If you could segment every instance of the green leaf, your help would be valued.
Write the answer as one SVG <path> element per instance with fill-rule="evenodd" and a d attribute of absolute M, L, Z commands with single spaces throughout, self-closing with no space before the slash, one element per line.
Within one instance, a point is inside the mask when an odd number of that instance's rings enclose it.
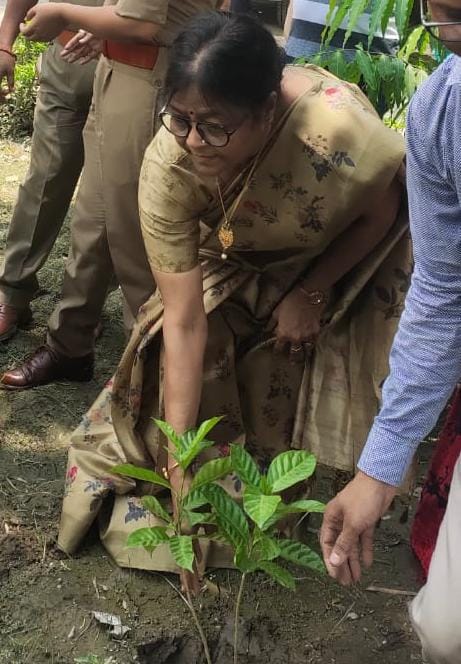
<path fill-rule="evenodd" d="M 168 523 L 171 523 L 172 519 L 168 513 L 157 498 L 153 496 L 145 496 L 141 498 L 142 505 L 153 514 Z"/>
<path fill-rule="evenodd" d="M 394 13 L 396 22 L 396 26 L 401 40 L 403 40 L 406 34 L 408 28 L 408 24 L 413 5 L 413 0 L 395 0 L 395 4 Z"/>
<path fill-rule="evenodd" d="M 415 92 L 417 88 L 417 82 L 416 75 L 417 69 L 410 64 L 408 64 L 405 71 L 405 92 L 407 97 L 411 98 Z"/>
<path fill-rule="evenodd" d="M 418 45 L 422 37 L 426 35 L 426 31 L 424 26 L 418 26 L 412 30 L 410 34 L 405 42 L 399 52 L 399 56 L 407 60 L 410 56 L 410 55 L 416 52 L 419 52 Z"/>
<path fill-rule="evenodd" d="M 376 92 L 379 87 L 376 70 L 373 60 L 370 54 L 366 52 L 361 48 L 356 48 L 356 61 L 365 82 L 368 88 L 369 94 L 373 92 L 376 97 Z"/>
<path fill-rule="evenodd" d="M 252 557 L 259 562 L 262 561 L 270 561 L 280 556 L 280 548 L 277 540 L 262 533 L 253 547 L 252 553 Z"/>
<path fill-rule="evenodd" d="M 208 433 L 223 419 L 223 416 L 217 416 L 204 421 L 199 427 L 196 432 L 195 437 L 195 441 L 199 442 L 203 441 Z"/>
<path fill-rule="evenodd" d="M 263 570 L 267 574 L 276 581 L 282 586 L 291 590 L 295 590 L 295 580 L 292 574 L 287 570 L 281 567 L 275 563 L 271 561 L 264 561 L 258 564 L 258 568 Z"/>
<path fill-rule="evenodd" d="M 216 515 L 216 519 L 219 529 L 232 544 L 235 548 L 242 544 L 246 544 L 249 539 L 249 527 L 244 513 L 237 503 L 231 498 L 223 488 L 215 484 L 205 486 L 202 490 L 208 501 L 212 506 Z"/>
<path fill-rule="evenodd" d="M 361 75 L 360 70 L 356 61 L 354 57 L 354 59 L 348 63 L 347 74 L 345 78 L 348 82 L 358 85 L 360 81 Z"/>
<path fill-rule="evenodd" d="M 387 3 L 385 3 L 384 11 L 383 11 L 381 19 L 381 26 L 382 34 L 384 35 L 387 29 L 390 20 L 393 15 L 395 0 L 387 0 Z"/>
<path fill-rule="evenodd" d="M 171 485 L 167 480 L 157 473 L 151 470 L 130 464 L 121 464 L 113 467 L 110 471 L 111 473 L 118 474 L 125 476 L 159 485 L 166 488 L 171 489 Z"/>
<path fill-rule="evenodd" d="M 375 0 L 372 4 L 371 12 L 370 16 L 368 38 L 368 48 L 370 48 L 373 40 L 380 27 L 384 35 L 385 28 L 383 32 L 382 25 L 382 20 L 384 16 L 389 0 Z M 394 0 L 390 0 L 393 5 Z M 387 19 L 386 26 L 387 28 L 387 23 L 389 19 Z"/>
<path fill-rule="evenodd" d="M 169 545 L 171 553 L 177 565 L 181 568 L 193 572 L 194 553 L 193 546 L 193 537 L 186 535 L 176 536 L 172 536 L 169 541 Z"/>
<path fill-rule="evenodd" d="M 325 572 L 325 566 L 320 556 L 310 548 L 302 543 L 294 540 L 280 539 L 278 543 L 280 551 L 280 556 L 286 560 L 307 568 L 323 573 Z"/>
<path fill-rule="evenodd" d="M 376 66 L 378 75 L 385 81 L 392 81 L 394 74 L 394 62 L 395 58 L 388 56 L 382 53 L 376 60 Z"/>
<path fill-rule="evenodd" d="M 207 540 L 214 541 L 220 544 L 229 545 L 230 543 L 229 539 L 222 533 L 218 531 L 215 531 L 215 532 L 207 534 Z"/>
<path fill-rule="evenodd" d="M 339 78 L 343 79 L 346 77 L 348 66 L 341 49 L 336 49 L 331 55 L 328 60 L 328 70 L 332 73 Z"/>
<path fill-rule="evenodd" d="M 226 476 L 232 472 L 232 464 L 231 457 L 229 456 L 211 460 L 204 464 L 198 471 L 194 477 L 191 486 L 191 490 L 196 489 L 211 483 Z"/>
<path fill-rule="evenodd" d="M 191 527 L 208 524 L 216 525 L 216 519 L 214 514 L 207 512 L 196 512 L 189 510 L 184 510 L 185 515 L 187 518 Z"/>
<path fill-rule="evenodd" d="M 419 68 L 418 67 L 416 74 L 416 84 L 417 88 L 424 83 L 424 81 L 428 78 L 428 74 L 423 69 Z"/>
<path fill-rule="evenodd" d="M 299 451 L 289 451 L 281 453 L 275 457 L 270 465 L 267 475 L 267 480 L 272 492 L 275 493 L 290 487 L 295 484 L 306 479 L 312 475 L 315 469 L 316 463 L 315 456 L 305 451 L 297 450 Z"/>
<path fill-rule="evenodd" d="M 209 502 L 207 498 L 201 489 L 196 488 L 189 491 L 183 499 L 182 505 L 184 509 L 192 510 L 197 509 L 205 505 Z"/>
<path fill-rule="evenodd" d="M 260 485 L 259 489 L 260 487 L 261 492 L 267 495 L 271 495 L 271 488 L 268 481 L 266 476 L 262 475 L 264 476 L 261 476 Z"/>
<path fill-rule="evenodd" d="M 277 512 L 283 513 L 283 515 L 294 513 L 322 513 L 325 511 L 326 505 L 321 502 L 313 500 L 300 500 L 287 504 L 282 504 L 278 507 Z"/>
<path fill-rule="evenodd" d="M 181 436 L 181 451 L 174 455 L 176 459 L 184 470 L 188 468 L 198 455 L 206 449 L 213 446 L 214 442 L 203 439 L 199 440 L 197 437 L 197 429 L 190 429 Z"/>
<path fill-rule="evenodd" d="M 230 449 L 230 455 L 232 462 L 232 466 L 242 482 L 247 486 L 259 487 L 261 479 L 261 475 L 257 465 L 251 456 L 242 445 L 231 444 Z"/>
<path fill-rule="evenodd" d="M 240 572 L 245 573 L 254 572 L 258 567 L 257 563 L 249 557 L 247 549 L 245 545 L 240 545 L 242 546 L 237 547 L 234 557 L 234 562 L 235 566 Z"/>
<path fill-rule="evenodd" d="M 314 512 L 321 513 L 325 511 L 325 505 L 320 502 L 312 500 L 300 500 L 290 503 L 291 504 L 280 503 L 271 519 L 266 524 L 266 530 L 274 525 L 282 519 L 291 514 L 298 513 L 310 513 Z"/>
<path fill-rule="evenodd" d="M 265 495 L 258 490 L 252 487 L 246 487 L 243 496 L 243 505 L 245 511 L 261 530 L 264 530 L 265 525 L 275 512 L 279 503 L 281 502 L 281 496 Z"/>
<path fill-rule="evenodd" d="M 222 418 L 222 416 L 217 416 L 204 421 L 198 428 L 194 428 L 187 431 L 180 437 L 181 451 L 176 457 L 182 468 L 187 469 L 192 462 L 200 453 L 214 444 L 212 441 L 206 440 L 206 436 Z"/>
<path fill-rule="evenodd" d="M 337 30 L 339 29 L 349 10 L 353 0 L 330 0 L 330 8 L 326 18 L 327 25 L 326 29 L 322 35 L 325 45 L 328 46 Z"/>
<path fill-rule="evenodd" d="M 343 43 L 344 48 L 353 31 L 356 26 L 358 21 L 363 14 L 367 8 L 369 4 L 369 0 L 353 0 L 352 4 L 348 13 L 348 17 L 349 19 L 346 32 Z"/>
<path fill-rule="evenodd" d="M 163 420 L 153 418 L 153 420 L 157 426 L 162 432 L 170 442 L 171 441 L 177 450 L 181 450 L 181 442 L 180 437 L 169 423 Z"/>
<path fill-rule="evenodd" d="M 166 527 L 155 526 L 157 527 L 147 527 L 138 529 L 129 534 L 127 541 L 127 546 L 132 547 L 137 547 L 141 546 L 150 552 L 154 550 L 158 545 L 168 541 L 169 537 L 166 532 Z"/>

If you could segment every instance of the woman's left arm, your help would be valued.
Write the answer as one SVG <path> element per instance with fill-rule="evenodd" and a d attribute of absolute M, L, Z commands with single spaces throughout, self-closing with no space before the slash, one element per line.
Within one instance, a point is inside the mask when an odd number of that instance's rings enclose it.
<path fill-rule="evenodd" d="M 374 198 L 362 215 L 337 238 L 333 241 L 316 261 L 311 269 L 302 282 L 303 289 L 310 291 L 328 291 L 340 279 L 373 250 L 386 235 L 396 219 L 402 200 L 402 186 L 396 176 L 387 189 L 379 196 Z"/>
<path fill-rule="evenodd" d="M 386 235 L 396 219 L 402 199 L 402 186 L 396 176 L 383 195 L 374 198 L 368 209 L 338 237 L 334 240 L 316 260 L 306 276 L 285 297 L 274 311 L 273 316 L 276 322 L 277 347 L 280 349 L 290 343 L 293 360 L 299 357 L 297 353 L 303 344 L 313 345 L 320 331 L 322 317 L 327 303 L 320 297 L 319 302 L 315 303 L 315 297 L 327 294 L 337 281 L 353 268 L 368 254 L 373 250 Z"/>

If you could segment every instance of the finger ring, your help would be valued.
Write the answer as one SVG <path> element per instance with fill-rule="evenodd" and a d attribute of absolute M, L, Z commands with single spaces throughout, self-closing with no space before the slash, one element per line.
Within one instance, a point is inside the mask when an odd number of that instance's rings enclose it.
<path fill-rule="evenodd" d="M 299 345 L 295 346 L 291 346 L 291 352 L 295 352 L 293 353 L 299 352 L 303 350 L 303 345 Z"/>

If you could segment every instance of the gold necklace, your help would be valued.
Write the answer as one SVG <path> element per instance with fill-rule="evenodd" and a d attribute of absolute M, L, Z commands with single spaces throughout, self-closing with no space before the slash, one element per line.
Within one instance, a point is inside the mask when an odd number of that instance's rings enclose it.
<path fill-rule="evenodd" d="M 224 220 L 218 231 L 218 236 L 222 249 L 221 259 L 225 261 L 228 257 L 227 252 L 232 246 L 234 242 L 234 233 L 231 225 L 233 214 L 235 207 L 233 209 L 230 217 L 228 217 L 224 204 L 221 190 L 218 178 L 216 178 L 217 191 L 223 214 Z"/>
<path fill-rule="evenodd" d="M 248 187 L 250 181 L 253 175 L 264 147 L 264 145 L 256 156 L 245 180 L 240 193 L 232 205 L 228 215 L 225 207 L 221 190 L 218 178 L 216 180 L 217 191 L 223 214 L 224 220 L 218 231 L 218 238 L 222 248 L 221 260 L 226 260 L 228 257 L 228 250 L 234 245 L 234 232 L 231 226 L 234 215 Z"/>

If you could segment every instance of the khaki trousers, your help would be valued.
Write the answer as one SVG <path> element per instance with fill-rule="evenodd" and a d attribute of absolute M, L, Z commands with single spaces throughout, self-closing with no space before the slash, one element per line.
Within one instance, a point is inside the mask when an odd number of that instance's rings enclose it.
<path fill-rule="evenodd" d="M 96 71 L 93 101 L 84 133 L 85 161 L 71 226 L 71 246 L 66 266 L 61 298 L 49 321 L 48 343 L 59 352 L 71 357 L 79 357 L 92 352 L 94 344 L 93 331 L 100 317 L 109 284 L 114 271 L 130 311 L 134 317 L 140 306 L 149 298 L 155 287 L 153 276 L 147 258 L 141 233 L 137 199 L 139 174 L 145 150 L 154 135 L 159 107 L 159 97 L 166 69 L 166 49 L 160 49 L 160 55 L 154 70 L 146 70 L 101 58 Z"/>
<path fill-rule="evenodd" d="M 94 62 L 84 66 L 67 64 L 60 56 L 61 47 L 54 43 L 43 55 L 39 90 L 35 111 L 29 170 L 21 187 L 10 224 L 7 238 L 3 265 L 0 271 L 0 302 L 23 308 L 27 306 L 38 290 L 37 272 L 44 264 L 60 231 L 82 168 L 83 160 L 83 148 L 82 131 L 86 121 L 91 101 L 95 66 Z"/>
<path fill-rule="evenodd" d="M 425 654 L 431 664 L 461 664 L 461 456 L 455 466 L 447 508 L 438 536 L 435 550 L 430 565 L 427 582 L 410 605 L 410 613 L 413 623 L 422 643 Z"/>

